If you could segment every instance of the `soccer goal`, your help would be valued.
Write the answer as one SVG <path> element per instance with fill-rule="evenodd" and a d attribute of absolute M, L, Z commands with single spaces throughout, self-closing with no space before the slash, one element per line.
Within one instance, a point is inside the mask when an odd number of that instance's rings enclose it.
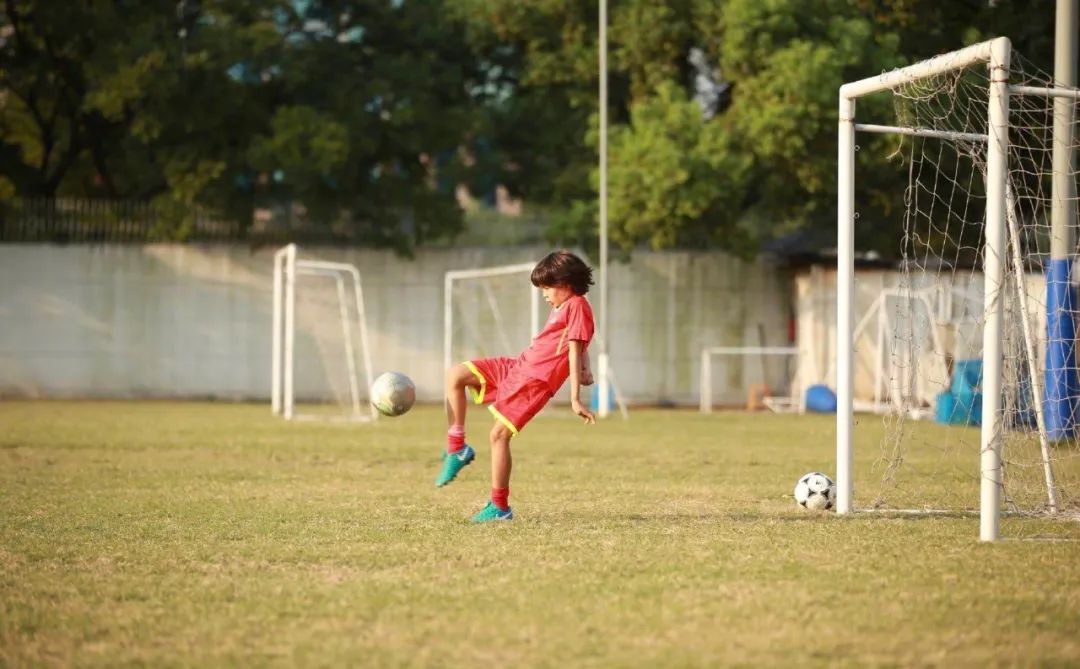
<path fill-rule="evenodd" d="M 541 290 L 532 286 L 530 276 L 536 264 L 526 263 L 473 269 L 447 271 L 444 281 L 444 368 L 448 368 L 456 362 L 488 357 L 517 355 L 541 329 Z M 608 373 L 615 401 L 625 419 L 628 415 L 628 410 L 615 382 L 613 371 L 609 368 Z M 598 373 L 594 365 L 594 376 Z"/>
<path fill-rule="evenodd" d="M 699 392 L 699 409 L 701 413 L 711 413 L 718 402 L 726 406 L 745 406 L 746 410 L 766 409 L 779 413 L 801 412 L 804 408 L 801 401 L 802 394 L 794 364 L 800 351 L 796 347 L 763 346 L 753 347 L 739 346 L 703 347 L 701 354 Z M 721 379 L 719 394 L 716 379 Z M 774 392 L 782 388 L 786 389 L 784 393 Z"/>
<path fill-rule="evenodd" d="M 373 377 L 360 272 L 353 264 L 298 258 L 298 246 L 291 244 L 275 252 L 273 274 L 272 411 L 288 420 L 301 419 L 317 419 L 365 422 L 376 420 L 378 413 L 368 400 Z"/>
<path fill-rule="evenodd" d="M 998 540 L 1005 522 L 1009 537 L 1050 533 L 1059 519 L 1080 519 L 1080 453 L 1076 425 L 1078 395 L 1074 327 L 1076 295 L 1070 275 L 1075 246 L 1077 89 L 1055 85 L 1054 79 L 1011 50 L 1008 38 L 1000 38 L 840 87 L 839 100 L 837 310 L 837 511 L 850 514 L 855 508 L 854 490 L 878 492 L 858 499 L 863 508 L 979 513 L 981 540 Z M 887 287 L 867 306 L 854 270 L 854 237 L 856 225 L 896 230 L 899 263 Z M 854 407 L 870 400 L 885 413 L 876 476 L 855 482 Z M 857 360 L 869 350 L 876 358 L 870 397 L 856 397 Z M 874 179 L 885 179 L 894 168 L 896 214 L 875 205 Z M 882 126 L 856 119 L 856 100 L 864 100 L 870 119 L 892 122 Z"/>

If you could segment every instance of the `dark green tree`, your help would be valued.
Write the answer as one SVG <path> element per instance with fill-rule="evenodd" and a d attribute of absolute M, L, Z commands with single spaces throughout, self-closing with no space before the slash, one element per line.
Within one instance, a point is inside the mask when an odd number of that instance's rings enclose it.
<path fill-rule="evenodd" d="M 831 230 L 835 225 L 836 90 L 844 83 L 1000 34 L 1010 34 L 1019 50 L 1036 58 L 1045 53 L 1053 9 L 1048 0 L 1034 4 L 1013 1 L 944 3 L 927 0 L 771 0 L 683 0 L 664 4 L 639 0 L 612 0 L 610 7 L 610 210 L 613 241 L 628 249 L 644 242 L 656 248 L 710 246 L 751 254 L 761 243 L 797 230 Z M 511 116 L 492 115 L 492 121 L 529 129 L 512 144 L 502 144 L 514 130 L 494 133 L 517 173 L 532 176 L 518 191 L 569 210 L 559 233 L 572 238 L 595 230 L 596 164 L 597 15 L 594 6 L 555 0 L 447 0 L 466 23 L 470 44 L 497 66 L 503 101 L 527 100 L 537 107 L 559 110 L 561 122 L 519 126 Z M 899 205 L 905 176 L 884 159 L 895 148 L 886 138 L 860 137 L 858 208 L 870 221 L 886 217 Z M 700 109 L 688 56 L 696 48 L 725 90 L 710 110 Z M 886 98 L 861 101 L 859 113 L 889 123 L 892 108 Z M 880 228 L 859 235 L 865 247 L 895 244 L 896 231 Z M 1028 11 L 1038 13 L 1036 22 L 1021 20 Z"/>
<path fill-rule="evenodd" d="M 301 202 L 311 223 L 337 235 L 408 249 L 417 241 L 455 233 L 462 225 L 451 182 L 461 173 L 460 151 L 478 125 L 468 82 L 473 80 L 474 59 L 438 2 L 295 0 L 183 0 L 173 3 L 8 1 L 0 9 L 0 62 L 4 102 L 0 112 L 0 162 L 5 168 L 0 195 L 74 195 L 156 199 L 165 210 L 174 212 L 175 235 L 183 236 L 196 206 L 250 222 L 253 207 L 288 201 Z"/>

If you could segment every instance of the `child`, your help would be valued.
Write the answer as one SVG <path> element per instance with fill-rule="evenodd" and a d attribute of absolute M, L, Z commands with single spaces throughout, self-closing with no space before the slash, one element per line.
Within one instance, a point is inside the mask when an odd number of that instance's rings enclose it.
<path fill-rule="evenodd" d="M 471 520 L 478 522 L 513 519 L 508 501 L 511 466 L 510 440 L 543 408 L 569 377 L 572 410 L 588 424 L 595 423 L 594 415 L 580 402 L 580 386 L 593 383 L 586 349 L 595 332 L 591 305 L 584 297 L 592 283 L 592 270 L 578 257 L 567 251 L 557 251 L 550 254 L 538 263 L 530 275 L 532 284 L 542 289 L 543 297 L 553 308 L 542 331 L 534 337 L 530 346 L 516 358 L 498 357 L 474 360 L 453 366 L 447 372 L 447 386 L 449 429 L 442 470 L 436 481 L 437 488 L 446 485 L 475 458 L 475 450 L 465 443 L 466 387 L 470 390 L 476 404 L 490 403 L 489 409 L 495 419 L 489 438 L 491 449 L 492 488 L 491 501 Z"/>

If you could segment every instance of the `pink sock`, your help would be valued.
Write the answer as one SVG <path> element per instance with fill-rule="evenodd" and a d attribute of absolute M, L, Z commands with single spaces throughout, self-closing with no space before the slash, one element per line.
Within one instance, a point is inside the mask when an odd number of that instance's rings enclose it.
<path fill-rule="evenodd" d="M 463 425 L 453 425 L 448 429 L 447 436 L 447 453 L 455 453 L 462 450 L 465 445 L 465 430 Z"/>
<path fill-rule="evenodd" d="M 493 488 L 492 490 L 491 499 L 492 503 L 501 510 L 504 511 L 509 508 L 508 501 L 510 490 L 509 488 Z"/>

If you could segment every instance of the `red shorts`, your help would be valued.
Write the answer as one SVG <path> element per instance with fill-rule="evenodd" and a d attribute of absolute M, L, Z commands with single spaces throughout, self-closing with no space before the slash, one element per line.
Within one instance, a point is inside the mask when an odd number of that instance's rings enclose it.
<path fill-rule="evenodd" d="M 547 382 L 524 375 L 515 358 L 503 357 L 494 357 L 464 362 L 480 383 L 480 389 L 473 393 L 475 403 L 480 404 L 490 403 L 489 411 L 515 435 L 546 405 L 553 395 Z"/>

